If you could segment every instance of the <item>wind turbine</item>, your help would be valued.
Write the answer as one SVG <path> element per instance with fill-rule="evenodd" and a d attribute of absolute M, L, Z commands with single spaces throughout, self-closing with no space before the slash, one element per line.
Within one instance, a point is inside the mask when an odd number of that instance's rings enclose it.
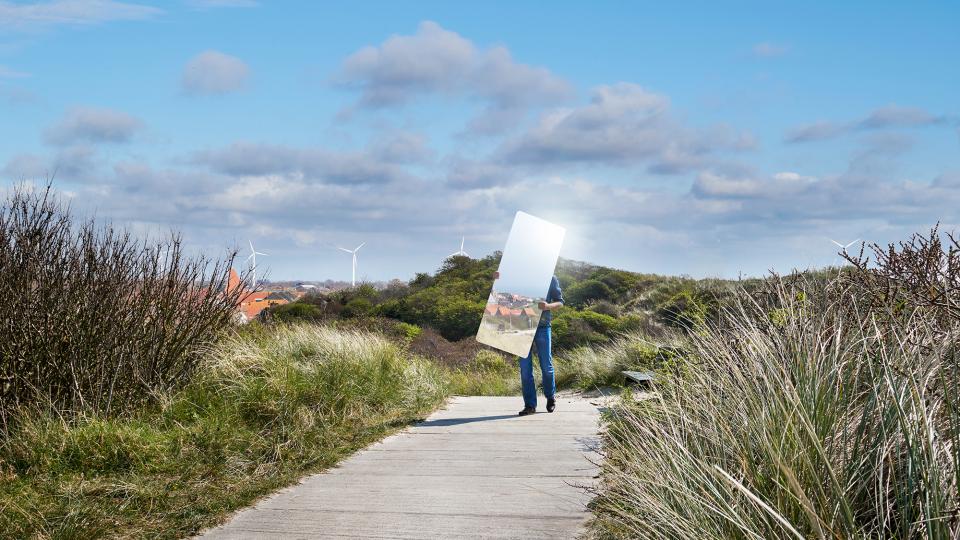
<path fill-rule="evenodd" d="M 365 242 L 363 242 L 353 250 L 349 250 L 341 247 L 338 247 L 339 250 L 352 254 L 352 277 L 351 286 L 355 288 L 355 284 L 357 265 L 357 251 L 365 245 Z"/>
<path fill-rule="evenodd" d="M 458 256 L 464 256 L 469 257 L 468 253 L 464 251 L 464 247 L 465 237 L 462 237 L 461 244 L 459 251 L 453 253 L 447 256 L 449 257 Z"/>
<path fill-rule="evenodd" d="M 259 255 L 265 256 L 269 256 L 268 254 L 256 251 L 251 241 L 248 240 L 251 253 L 250 254 L 247 259 L 247 261 L 252 261 L 251 268 L 251 281 L 252 289 L 256 290 L 256 256 Z"/>
<path fill-rule="evenodd" d="M 832 239 L 827 238 L 829 239 L 828 240 L 840 248 L 845 252 L 851 246 L 856 243 L 860 241 L 860 239 L 859 238 L 845 245 Z M 838 261 L 835 257 L 834 262 Z"/>

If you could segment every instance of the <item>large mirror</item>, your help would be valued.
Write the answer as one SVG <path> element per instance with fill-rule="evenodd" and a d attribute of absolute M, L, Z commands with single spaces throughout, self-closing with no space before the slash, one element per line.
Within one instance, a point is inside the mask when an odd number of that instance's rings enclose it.
<path fill-rule="evenodd" d="M 556 265 L 565 233 L 564 228 L 526 213 L 517 212 L 504 249 L 499 267 L 499 278 L 495 281 L 488 299 L 477 336 L 479 342 L 520 357 L 526 357 L 530 350 L 541 314 L 538 303 L 545 300 Z"/>

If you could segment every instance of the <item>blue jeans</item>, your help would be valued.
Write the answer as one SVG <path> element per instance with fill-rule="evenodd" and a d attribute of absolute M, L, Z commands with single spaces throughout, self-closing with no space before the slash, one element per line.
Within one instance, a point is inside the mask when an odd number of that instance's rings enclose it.
<path fill-rule="evenodd" d="M 534 342 L 539 360 L 541 369 L 543 391 L 546 398 L 553 398 L 555 391 L 555 380 L 551 349 L 551 329 L 548 325 L 544 327 L 538 327 L 534 338 Z M 533 371 L 533 346 L 525 359 L 521 358 L 519 362 L 523 396 L 525 407 L 535 408 L 537 403 L 537 395 Z"/>

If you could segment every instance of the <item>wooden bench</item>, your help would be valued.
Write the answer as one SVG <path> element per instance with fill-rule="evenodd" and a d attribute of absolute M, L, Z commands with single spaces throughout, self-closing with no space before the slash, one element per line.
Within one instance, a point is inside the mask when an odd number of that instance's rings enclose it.
<path fill-rule="evenodd" d="M 626 371 L 622 371 L 623 376 L 624 375 L 628 382 L 632 382 L 641 385 L 648 386 L 652 384 L 654 380 L 654 374 L 649 372 Z"/>

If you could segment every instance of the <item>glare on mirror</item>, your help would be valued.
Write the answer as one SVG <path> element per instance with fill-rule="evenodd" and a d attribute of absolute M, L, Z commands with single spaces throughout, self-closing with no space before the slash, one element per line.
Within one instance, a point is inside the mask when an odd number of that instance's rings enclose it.
<path fill-rule="evenodd" d="M 478 342 L 524 358 L 530 350 L 541 314 L 538 303 L 545 300 L 559 255 L 565 232 L 564 228 L 526 213 L 517 212 L 501 258 L 499 269 L 499 278 L 495 281 L 487 302 L 477 336 Z"/>

